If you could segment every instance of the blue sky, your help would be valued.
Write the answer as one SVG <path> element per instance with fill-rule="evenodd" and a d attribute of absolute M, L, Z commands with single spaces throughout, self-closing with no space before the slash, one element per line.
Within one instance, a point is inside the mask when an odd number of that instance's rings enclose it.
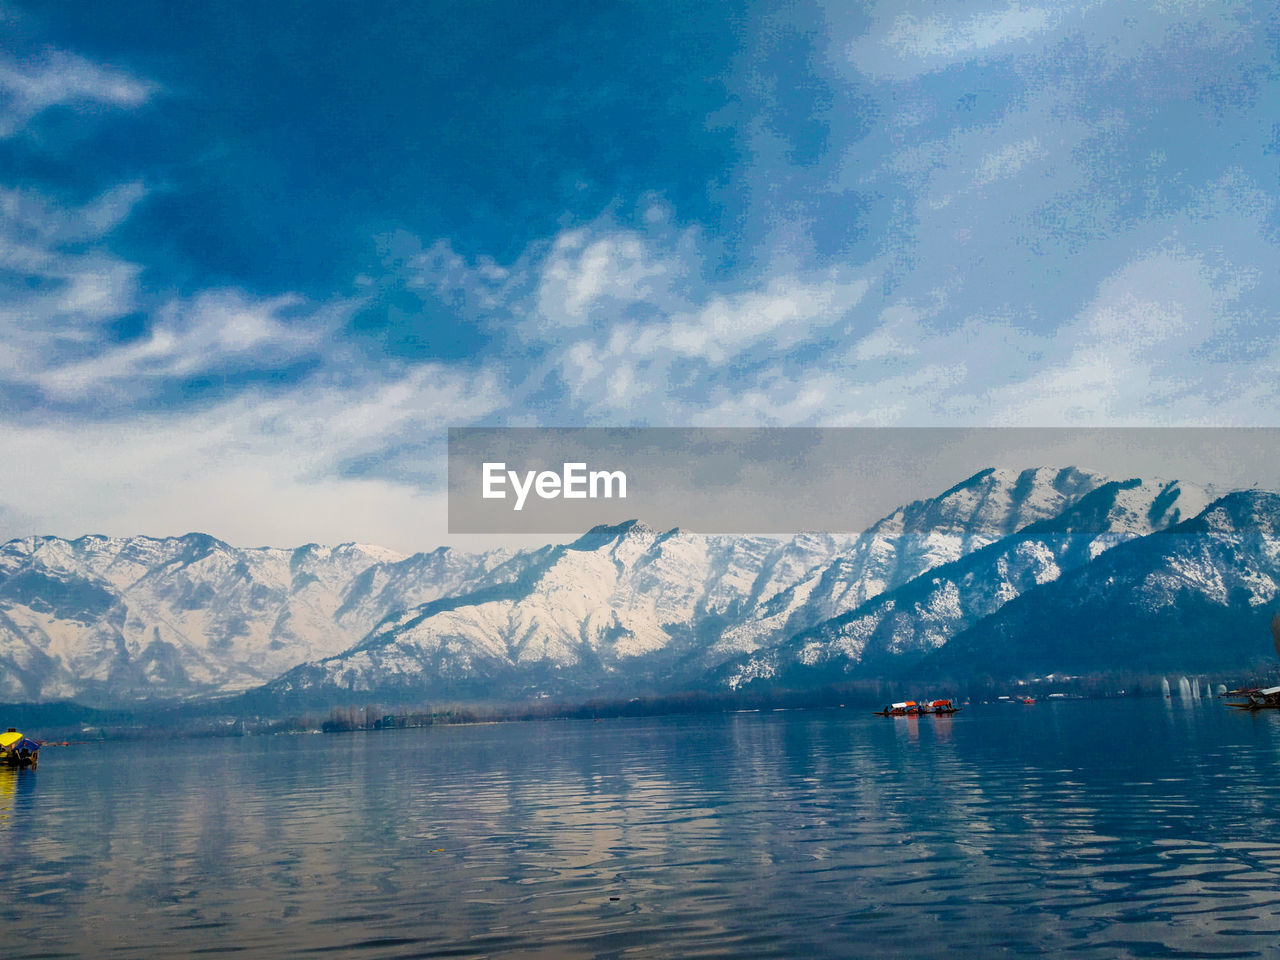
<path fill-rule="evenodd" d="M 1280 84 L 1274 9 L 1267 3 L 718 3 L 118 3 L 0 4 L 0 310 L 0 536 L 208 532 L 245 545 L 362 539 L 412 551 L 443 540 L 443 431 L 461 425 L 1278 425 Z"/>

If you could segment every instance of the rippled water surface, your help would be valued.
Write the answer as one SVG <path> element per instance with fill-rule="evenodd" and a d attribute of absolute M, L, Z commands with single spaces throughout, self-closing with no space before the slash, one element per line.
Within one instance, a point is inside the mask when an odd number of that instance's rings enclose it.
<path fill-rule="evenodd" d="M 847 711 L 471 726 L 376 733 L 80 746 L 45 750 L 37 772 L 0 770 L 0 911 L 4 957 L 344 956 L 365 957 L 923 957 L 1053 953 L 1075 956 L 1275 956 L 1280 932 L 1280 716 L 1231 713 L 1218 702 L 1174 699 L 973 706 L 952 719 L 887 720 Z"/>

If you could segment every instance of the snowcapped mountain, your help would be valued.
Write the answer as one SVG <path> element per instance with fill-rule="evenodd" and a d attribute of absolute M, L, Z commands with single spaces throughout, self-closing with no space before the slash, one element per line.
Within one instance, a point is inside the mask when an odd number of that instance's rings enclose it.
<path fill-rule="evenodd" d="M 817 625 L 850 612 L 872 598 L 1035 523 L 1057 515 L 1104 482 L 1100 475 L 1076 469 L 1029 469 L 1018 472 L 991 468 L 977 473 L 934 498 L 910 503 L 877 522 L 855 541 L 850 550 L 754 609 L 752 615 L 726 630 L 711 652 L 711 663 L 772 646 Z"/>
<path fill-rule="evenodd" d="M 464 596 L 424 605 L 387 621 L 354 649 L 332 658 L 295 669 L 270 686 L 271 697 L 323 699 L 327 691 L 395 695 L 516 696 L 648 689 L 686 675 L 696 676 L 701 654 L 723 629 L 845 549 L 856 538 L 806 534 L 782 541 L 763 537 L 704 536 L 677 529 L 659 532 L 635 520 L 621 525 L 594 529 L 570 545 L 549 549 L 523 568 L 518 579 Z"/>
<path fill-rule="evenodd" d="M 89 702 L 118 701 L 146 695 L 179 698 L 241 690 L 264 683 L 297 664 L 338 653 L 359 640 L 389 612 L 465 589 L 510 557 L 504 553 L 469 556 L 446 550 L 405 558 L 383 548 L 352 544 L 324 547 L 238 549 L 204 534 L 165 539 L 86 537 L 71 541 L 50 537 L 21 539 L 0 545 L 0 698 L 19 700 L 81 698 Z"/>
<path fill-rule="evenodd" d="M 1137 671 L 1213 670 L 1274 661 L 1267 644 L 1268 626 L 1280 602 L 1280 495 L 1251 491 L 1230 494 L 1191 519 L 1113 548 L 1090 563 L 1014 600 L 957 636 L 920 663 L 921 671 L 933 675 L 962 675 L 996 663 L 1025 674 L 1080 674 L 1118 666 Z"/>
<path fill-rule="evenodd" d="M 720 671 L 732 689 L 759 679 L 802 685 L 862 675 L 893 673 L 915 663 L 1022 594 L 1061 577 L 1063 573 L 1092 563 L 1110 548 L 1176 525 L 1184 516 L 1199 514 L 1210 500 L 1204 489 L 1175 482 L 1144 482 L 1137 480 L 1103 483 L 1057 515 L 1036 521 L 959 559 L 935 567 L 899 587 L 882 592 L 851 610 L 798 633 L 777 649 L 740 657 Z"/>
<path fill-rule="evenodd" d="M 270 686 L 270 697 L 314 701 L 345 695 L 401 697 L 506 697 L 647 691 L 705 684 L 708 674 L 744 651 L 779 645 L 798 630 L 819 623 L 919 574 L 1059 513 L 1105 481 L 1099 476 L 1074 469 L 981 472 L 936 497 L 906 505 L 856 537 L 806 535 L 785 541 L 745 537 L 706 537 L 680 530 L 659 533 L 639 523 L 596 529 L 566 548 L 558 548 L 506 590 L 426 605 L 387 622 L 358 647 L 322 662 L 301 666 Z"/>
<path fill-rule="evenodd" d="M 571 544 L 473 554 L 444 549 L 405 557 L 368 545 L 240 549 L 199 533 L 175 538 L 29 538 L 0 545 L 0 700 L 72 699 L 98 705 L 243 693 L 264 710 L 355 702 L 635 695 L 683 690 L 741 689 L 752 684 L 819 685 L 852 677 L 1101 670 L 1159 662 L 1183 667 L 1265 649 L 1265 624 L 1280 581 L 1275 494 L 1236 494 L 1212 503 L 1205 491 L 1178 482 L 1112 481 L 1084 470 L 1071 469 L 985 470 L 932 498 L 903 506 L 859 535 L 803 534 L 789 539 L 701 535 L 683 530 L 657 531 L 637 521 L 592 530 Z M 1205 642 L 1206 623 L 1249 639 Z"/>

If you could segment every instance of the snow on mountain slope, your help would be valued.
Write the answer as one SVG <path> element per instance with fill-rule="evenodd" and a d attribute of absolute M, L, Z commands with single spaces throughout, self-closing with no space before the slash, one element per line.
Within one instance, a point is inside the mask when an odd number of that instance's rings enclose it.
<path fill-rule="evenodd" d="M 783 541 L 762 537 L 703 536 L 679 529 L 661 533 L 636 520 L 616 526 L 596 528 L 572 544 L 545 552 L 540 565 L 526 567 L 519 582 L 444 604 L 430 604 L 388 622 L 353 651 L 291 672 L 269 688 L 279 697 L 306 696 L 328 690 L 467 695 L 524 696 L 659 684 L 680 673 L 684 662 L 695 662 L 723 627 L 850 545 L 854 538 L 807 534 Z"/>
<path fill-rule="evenodd" d="M 920 671 L 932 675 L 966 675 L 981 666 L 987 673 L 1037 675 L 1123 669 L 1143 672 L 1238 669 L 1252 662 L 1274 663 L 1267 627 L 1280 604 L 1280 495 L 1249 490 L 1224 496 L 1194 518 L 1157 533 L 1114 547 L 1092 562 L 1014 600 L 959 635 L 920 663 Z"/>
<path fill-rule="evenodd" d="M 763 603 L 751 617 L 725 631 L 708 658 L 708 664 L 773 646 L 820 623 L 845 614 L 878 595 L 907 582 L 926 571 L 955 560 L 1038 521 L 1057 515 L 1105 481 L 1099 475 L 1073 468 L 1057 469 L 1040 468 L 1017 471 L 994 469 L 983 470 L 934 498 L 910 503 L 875 524 L 854 543 L 852 550 Z"/>
<path fill-rule="evenodd" d="M 1180 484 L 1109 482 L 1090 472 L 1070 468 L 980 472 L 934 498 L 908 504 L 859 535 L 802 534 L 789 539 L 700 535 L 680 529 L 661 532 L 636 521 L 590 531 L 572 544 L 471 555 L 446 549 L 404 557 L 364 545 L 239 549 L 199 533 L 177 538 L 31 538 L 0 545 L 0 699 L 33 700 L 67 697 L 104 705 L 144 697 L 191 698 L 249 690 L 266 708 L 286 702 L 322 705 L 359 699 L 526 698 L 542 695 L 626 695 L 768 680 L 817 684 L 858 670 L 892 672 L 944 653 L 959 636 L 978 644 L 966 670 L 985 657 L 980 629 L 1079 570 L 1092 570 L 1118 550 L 1151 540 L 1205 506 L 1205 492 Z M 1225 589 L 1265 595 L 1273 579 L 1261 559 L 1247 572 L 1217 570 Z M 1212 573 L 1187 557 L 1170 555 L 1152 578 Z"/>
<path fill-rule="evenodd" d="M 1010 472 L 991 469 L 979 473 L 935 498 L 906 505 L 861 535 L 840 538 L 807 533 L 785 541 L 748 537 L 705 537 L 678 529 L 661 534 L 638 522 L 593 531 L 557 553 L 512 592 L 439 607 L 431 604 L 387 624 L 355 650 L 294 671 L 270 687 L 281 696 L 320 697 L 322 691 L 468 696 L 480 691 L 511 697 L 701 683 L 707 672 L 743 650 L 782 642 L 801 624 L 809 626 L 879 591 L 1058 512 L 1103 482 L 1099 476 L 1075 469 Z"/>
<path fill-rule="evenodd" d="M 1165 529 L 1205 508 L 1209 498 L 1204 490 L 1187 484 L 1132 480 L 1099 486 L 1057 516 L 1035 522 L 956 561 L 933 568 L 900 587 L 874 597 L 852 610 L 803 631 L 775 650 L 740 657 L 722 672 L 726 683 L 733 689 L 763 678 L 803 684 L 821 675 L 836 678 L 855 673 L 891 672 L 931 652 L 1019 595 L 1058 578 L 1065 571 L 1086 565 L 1114 546 Z"/>
<path fill-rule="evenodd" d="M 0 696 L 16 699 L 82 698 L 107 701 L 146 695 L 183 697 L 240 690 L 266 682 L 298 663 L 327 656 L 350 647 L 391 611 L 463 589 L 508 557 L 505 553 L 475 557 L 446 551 L 406 558 L 381 548 L 352 544 L 323 547 L 237 549 L 204 534 L 173 538 L 29 538 L 0 545 Z"/>
<path fill-rule="evenodd" d="M 500 624 L 483 619 L 463 630 L 461 613 L 443 613 L 437 622 L 471 645 L 467 657 L 479 663 L 499 635 L 507 638 L 500 654 L 517 662 L 576 662 L 582 637 L 607 636 L 606 648 L 622 659 L 667 646 L 674 635 L 687 645 L 696 642 L 687 624 L 708 618 L 729 617 L 827 560 L 850 539 L 813 534 L 782 542 L 767 538 L 706 538 L 676 530 L 664 535 L 634 523 L 621 538 L 614 530 L 592 532 L 570 547 L 468 554 L 444 548 L 406 558 L 377 547 L 355 545 L 239 549 L 200 533 L 176 538 L 29 538 L 0 545 L 0 697 L 23 700 L 74 698 L 105 704 L 141 697 L 184 698 L 241 691 L 268 682 L 301 663 L 323 660 L 361 644 L 388 614 L 433 604 L 458 605 L 460 598 L 507 593 L 536 574 L 543 603 L 505 612 Z"/>

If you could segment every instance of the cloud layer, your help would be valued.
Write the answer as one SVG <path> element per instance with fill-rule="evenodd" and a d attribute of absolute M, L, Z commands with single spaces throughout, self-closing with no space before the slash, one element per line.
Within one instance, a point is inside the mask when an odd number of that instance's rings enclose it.
<path fill-rule="evenodd" d="M 350 238 L 350 282 L 321 294 L 302 282 L 252 283 L 217 258 L 175 266 L 158 214 L 230 149 L 216 143 L 188 165 L 137 160 L 106 186 L 66 179 L 49 159 L 73 148 L 62 115 L 106 125 L 177 110 L 184 98 L 217 108 L 215 97 L 40 41 L 0 65 L 0 137 L 19 155 L 44 158 L 50 172 L 34 181 L 0 169 L 0 390 L 5 463 L 0 469 L 0 534 L 176 532 L 199 528 L 246 543 L 358 538 L 410 550 L 440 539 L 444 428 L 472 423 L 540 425 L 1276 425 L 1280 366 L 1276 161 L 1280 145 L 1268 107 L 1280 93 L 1265 4 L 1168 3 L 1146 8 L 1102 0 L 1076 4 L 880 3 L 855 16 L 842 5 L 801 7 L 752 18 L 735 37 L 741 50 L 721 82 L 731 104 L 704 121 L 708 131 L 729 130 L 737 149 L 720 182 L 703 186 L 723 215 L 697 220 L 671 202 L 689 183 L 634 181 L 645 159 L 637 153 L 604 208 L 513 244 L 495 213 L 486 232 L 426 235 L 383 221 Z"/>

